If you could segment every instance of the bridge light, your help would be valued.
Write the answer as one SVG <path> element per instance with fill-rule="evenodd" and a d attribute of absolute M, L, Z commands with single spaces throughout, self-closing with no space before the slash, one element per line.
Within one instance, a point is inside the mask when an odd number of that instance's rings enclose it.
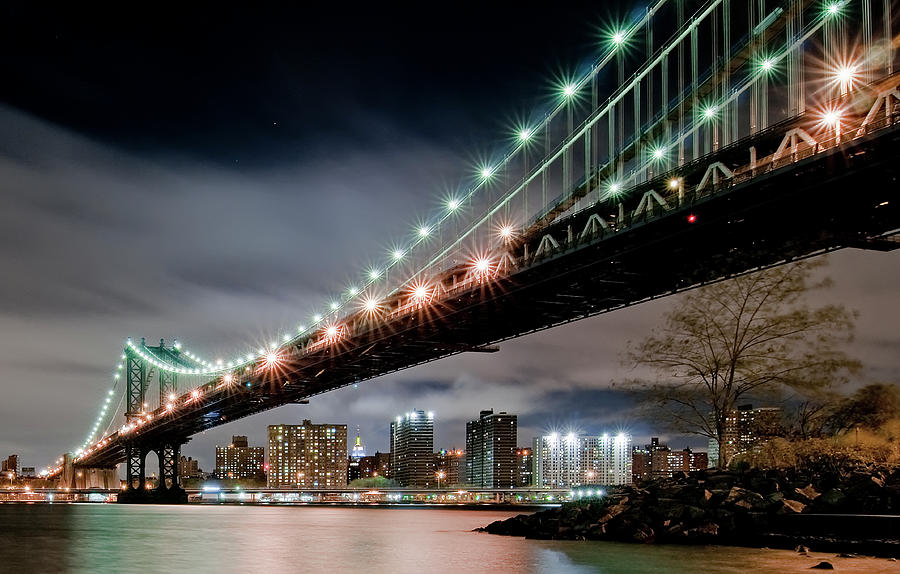
<path fill-rule="evenodd" d="M 512 237 L 514 232 L 512 226 L 508 225 L 503 225 L 500 229 L 498 233 L 502 239 L 507 240 Z"/>
<path fill-rule="evenodd" d="M 264 365 L 266 369 L 271 369 L 279 365 L 281 361 L 279 354 L 271 350 L 265 357 L 265 361 Z"/>
<path fill-rule="evenodd" d="M 832 127 L 840 125 L 841 115 L 841 111 L 838 109 L 832 109 L 824 112 L 822 119 L 823 123 L 828 126 Z"/>
<path fill-rule="evenodd" d="M 562 90 L 563 94 L 566 98 L 571 98 L 576 92 L 576 86 L 570 83 L 565 85 Z"/>
<path fill-rule="evenodd" d="M 191 391 L 190 395 L 191 399 L 195 399 L 194 400 L 198 399 L 200 395 L 200 391 L 197 389 L 195 389 Z"/>
<path fill-rule="evenodd" d="M 494 172 L 494 168 L 490 166 L 485 166 L 480 170 L 480 174 L 482 178 L 486 180 L 490 178 L 493 174 Z"/>
<path fill-rule="evenodd" d="M 356 296 L 359 292 L 359 288 L 355 286 L 351 286 L 348 290 L 348 296 L 352 298 Z"/>
<path fill-rule="evenodd" d="M 697 218 L 697 217 L 694 213 L 690 214 L 686 218 L 689 223 L 693 223 L 696 222 Z"/>
<path fill-rule="evenodd" d="M 769 58 L 764 58 L 760 64 L 760 69 L 765 72 L 769 72 L 773 70 L 775 65 L 773 60 Z"/>
<path fill-rule="evenodd" d="M 427 286 L 423 285 L 419 285 L 413 288 L 413 297 L 418 300 L 425 299 L 428 295 L 428 290 Z"/>
<path fill-rule="evenodd" d="M 679 178 L 672 177 L 669 181 L 667 186 L 671 189 L 678 189 L 680 186 L 681 182 Z"/>
<path fill-rule="evenodd" d="M 841 6 L 841 2 L 834 1 L 826 4 L 825 6 L 825 10 L 827 14 L 832 16 L 837 15 L 840 13 Z"/>
<path fill-rule="evenodd" d="M 617 182 L 611 182 L 608 186 L 608 191 L 609 195 L 614 196 L 618 195 L 621 190 L 621 184 Z"/>
<path fill-rule="evenodd" d="M 418 228 L 417 233 L 420 238 L 426 238 L 430 233 L 430 227 L 426 225 L 423 225 Z"/>
<path fill-rule="evenodd" d="M 374 297 L 369 297 L 364 301 L 363 305 L 366 312 L 370 314 L 376 312 L 379 308 L 379 303 Z"/>
<path fill-rule="evenodd" d="M 315 314 L 313 317 L 313 321 L 316 323 L 320 322 L 322 319 L 322 315 L 318 314 Z"/>
<path fill-rule="evenodd" d="M 480 274 L 484 274 L 490 270 L 490 262 L 487 258 L 481 257 L 476 259 L 474 263 L 474 267 L 476 271 Z"/>
<path fill-rule="evenodd" d="M 337 336 L 338 332 L 338 330 L 336 326 L 332 325 L 326 328 L 326 336 L 329 338 L 333 338 Z"/>
<path fill-rule="evenodd" d="M 657 147 L 652 150 L 652 155 L 653 159 L 658 160 L 662 160 L 665 156 L 665 149 L 661 147 Z"/>
<path fill-rule="evenodd" d="M 522 142 L 526 142 L 530 139 L 533 134 L 531 128 L 524 128 L 519 131 L 518 135 L 518 139 Z"/>
<path fill-rule="evenodd" d="M 332 301 L 329 306 L 332 311 L 334 311 L 338 309 L 339 308 L 339 304 L 335 301 Z"/>
<path fill-rule="evenodd" d="M 615 47 L 618 47 L 625 43 L 626 37 L 624 31 L 618 30 L 611 35 L 610 39 L 612 43 Z"/>
<path fill-rule="evenodd" d="M 457 198 L 452 198 L 447 201 L 446 207 L 447 206 L 448 211 L 454 211 L 460 207 L 460 202 Z"/>
<path fill-rule="evenodd" d="M 369 279 L 373 281 L 378 279 L 379 278 L 381 274 L 380 270 L 376 268 L 373 268 L 369 270 L 368 275 Z"/>
<path fill-rule="evenodd" d="M 174 407 L 173 403 L 170 402 L 165 405 L 165 409 L 168 413 L 169 412 L 173 411 Z"/>
<path fill-rule="evenodd" d="M 839 67 L 835 72 L 834 82 L 838 85 L 840 91 L 840 95 L 845 95 L 853 89 L 859 78 L 858 75 L 858 66 L 846 64 Z"/>
<path fill-rule="evenodd" d="M 393 250 L 392 254 L 392 258 L 396 261 L 398 261 L 402 259 L 404 255 L 404 251 L 403 250 L 398 248 L 398 249 Z"/>
<path fill-rule="evenodd" d="M 716 116 L 717 112 L 717 107 L 712 105 L 703 108 L 703 117 L 708 120 L 712 119 Z"/>

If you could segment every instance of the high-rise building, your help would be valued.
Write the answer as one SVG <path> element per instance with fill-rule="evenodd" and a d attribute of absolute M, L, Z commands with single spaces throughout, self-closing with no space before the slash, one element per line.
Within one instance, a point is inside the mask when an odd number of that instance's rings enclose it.
<path fill-rule="evenodd" d="M 466 482 L 472 486 L 484 488 L 510 488 L 516 486 L 518 469 L 516 465 L 517 423 L 517 415 L 504 412 L 495 413 L 491 410 L 481 410 L 479 419 L 468 422 L 466 426 Z"/>
<path fill-rule="evenodd" d="M 534 486 L 553 488 L 566 488 L 581 484 L 581 453 L 579 437 L 572 433 L 562 436 L 558 432 L 553 433 L 539 437 L 535 437 L 533 450 L 534 460 L 534 474 L 533 478 Z"/>
<path fill-rule="evenodd" d="M 375 458 L 373 476 L 379 476 L 390 479 L 393 478 L 393 472 L 391 464 L 392 462 L 392 454 L 389 452 L 386 453 L 376 452 L 373 458 Z"/>
<path fill-rule="evenodd" d="M 434 454 L 434 468 L 437 478 L 440 478 L 440 485 L 445 486 L 460 484 L 464 474 L 465 464 L 465 453 L 460 449 L 442 449 Z"/>
<path fill-rule="evenodd" d="M 781 409 L 776 407 L 754 408 L 748 404 L 731 410 L 726 414 L 723 431 L 723 439 L 724 457 L 727 465 L 737 455 L 749 451 L 761 443 L 773 437 L 781 436 L 783 432 L 781 421 Z M 709 439 L 708 458 L 709 467 L 717 467 L 719 454 L 719 443 L 714 438 Z"/>
<path fill-rule="evenodd" d="M 534 439 L 534 486 L 557 488 L 566 488 L 583 484 L 622 485 L 632 483 L 632 469 L 631 436 L 624 433 L 613 435 L 606 434 L 599 436 L 583 436 L 572 433 L 562 436 L 557 432 Z"/>
<path fill-rule="evenodd" d="M 348 467 L 347 444 L 347 426 L 336 424 L 314 424 L 309 420 L 304 420 L 301 425 L 269 425 L 268 430 L 269 470 L 268 475 L 268 486 L 276 488 L 296 487 L 305 489 L 342 487 L 347 485 Z"/>
<path fill-rule="evenodd" d="M 350 454 L 348 461 L 348 483 L 360 478 L 363 478 L 361 467 L 361 462 L 366 456 L 365 449 L 361 442 L 359 427 L 358 426 L 355 442 Z"/>
<path fill-rule="evenodd" d="M 434 415 L 430 412 L 426 413 L 420 410 L 413 410 L 391 422 L 390 428 L 391 434 L 391 468 L 394 480 L 403 486 L 424 487 L 429 487 L 436 483 L 433 462 L 433 441 Z"/>
<path fill-rule="evenodd" d="M 534 459 L 533 452 L 530 447 L 519 447 L 516 452 L 517 480 L 517 487 L 528 487 L 533 485 L 533 472 Z"/>
<path fill-rule="evenodd" d="M 250 447 L 246 436 L 232 436 L 232 443 L 227 446 L 216 446 L 216 477 L 220 479 L 263 479 L 265 474 L 265 452 L 263 447 Z"/>
<path fill-rule="evenodd" d="M 199 461 L 191 458 L 191 457 L 180 456 L 178 464 L 178 476 L 182 479 L 189 479 L 202 478 L 202 471 L 199 467 Z"/>
<path fill-rule="evenodd" d="M 651 437 L 651 443 L 643 447 L 635 446 L 632 450 L 632 482 L 640 482 L 644 480 L 648 480 L 652 477 L 653 465 L 653 453 L 661 448 L 668 450 L 667 445 L 660 445 L 658 437 Z"/>
<path fill-rule="evenodd" d="M 632 459 L 631 436 L 625 433 L 619 433 L 614 435 L 607 434 L 582 437 L 582 456 L 581 463 L 583 475 L 582 480 L 584 484 L 623 485 L 632 483 Z"/>
<path fill-rule="evenodd" d="M 19 468 L 18 467 L 18 454 L 10 454 L 8 458 L 0 462 L 0 472 L 9 473 L 13 473 L 14 475 L 18 475 Z"/>

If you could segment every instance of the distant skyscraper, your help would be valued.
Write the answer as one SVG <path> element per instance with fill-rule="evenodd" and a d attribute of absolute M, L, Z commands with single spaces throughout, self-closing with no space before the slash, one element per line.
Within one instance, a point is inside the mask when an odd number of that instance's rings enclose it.
<path fill-rule="evenodd" d="M 746 452 L 768 439 L 779 436 L 783 433 L 781 422 L 781 409 L 776 407 L 754 409 L 750 404 L 741 406 L 728 412 L 725 418 L 723 433 L 723 445 L 726 463 L 730 462 L 736 455 Z M 719 444 L 717 440 L 710 438 L 708 449 L 708 463 L 710 467 L 714 467 L 718 464 Z"/>
<path fill-rule="evenodd" d="M 0 464 L 0 471 L 8 473 L 11 472 L 16 475 L 18 474 L 18 454 L 13 454 L 8 456 L 8 458 L 4 460 Z"/>
<path fill-rule="evenodd" d="M 554 488 L 566 488 L 583 484 L 622 485 L 631 483 L 632 479 L 631 473 L 632 459 L 630 435 L 621 433 L 615 435 L 583 436 L 570 433 L 561 437 L 557 432 L 534 439 L 534 486 Z"/>
<path fill-rule="evenodd" d="M 216 446 L 216 476 L 221 479 L 245 479 L 252 478 L 263 479 L 265 472 L 265 451 L 263 447 L 250 447 L 246 436 L 233 436 L 231 444 L 224 447 Z"/>
<path fill-rule="evenodd" d="M 348 473 L 347 438 L 347 426 L 335 424 L 314 424 L 305 419 L 301 425 L 269 425 L 268 431 L 269 466 L 268 479 L 268 487 L 331 488 L 346 486 Z"/>
<path fill-rule="evenodd" d="M 199 466 L 198 460 L 193 459 L 190 457 L 180 456 L 178 464 L 178 476 L 182 479 L 187 479 L 202 478 L 202 472 Z M 218 458 L 218 451 L 217 453 L 217 460 Z"/>
<path fill-rule="evenodd" d="M 623 485 L 632 483 L 632 460 L 631 435 L 623 433 L 613 435 L 609 434 L 582 437 L 582 458 L 581 462 L 583 475 L 582 482 L 586 484 Z"/>
<path fill-rule="evenodd" d="M 533 451 L 534 457 L 534 485 L 539 487 L 558 488 L 566 488 L 581 484 L 580 443 L 579 437 L 572 432 L 563 437 L 557 431 L 550 434 L 535 438 Z"/>
<path fill-rule="evenodd" d="M 433 462 L 433 435 L 434 415 L 420 410 L 413 410 L 391 422 L 390 428 L 391 434 L 391 466 L 394 479 L 403 486 L 422 487 L 429 487 L 436 483 Z"/>
<path fill-rule="evenodd" d="M 464 475 L 465 461 L 465 453 L 461 449 L 452 449 L 447 450 L 443 449 L 434 454 L 434 467 L 435 473 L 444 473 L 440 480 L 442 486 L 446 486 L 460 484 Z"/>
<path fill-rule="evenodd" d="M 361 468 L 362 460 L 366 458 L 365 449 L 361 442 L 359 427 L 358 426 L 355 442 L 352 448 L 348 462 L 348 483 L 360 478 L 364 478 L 363 473 Z"/>
<path fill-rule="evenodd" d="M 533 472 L 534 458 L 532 449 L 529 447 L 519 447 L 516 453 L 516 464 L 518 472 L 517 482 L 517 486 L 522 487 L 528 487 L 533 485 Z"/>
<path fill-rule="evenodd" d="M 484 488 L 509 488 L 516 486 L 518 470 L 516 464 L 517 426 L 517 415 L 501 412 L 494 415 L 493 410 L 480 411 L 479 419 L 468 422 L 466 426 L 466 482 L 472 486 Z"/>
<path fill-rule="evenodd" d="M 653 466 L 653 452 L 661 448 L 669 449 L 664 445 L 660 446 L 658 437 L 651 437 L 651 443 L 644 447 L 634 446 L 632 450 L 632 482 L 638 482 L 651 479 Z"/>

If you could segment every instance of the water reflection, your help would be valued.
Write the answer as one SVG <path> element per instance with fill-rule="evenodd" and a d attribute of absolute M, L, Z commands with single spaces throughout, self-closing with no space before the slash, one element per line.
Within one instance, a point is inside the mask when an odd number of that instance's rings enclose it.
<path fill-rule="evenodd" d="M 658 547 L 603 543 L 535 541 L 473 533 L 471 529 L 514 514 L 508 512 L 435 509 L 222 506 L 153 506 L 0 504 L 0 572 L 82 572 L 86 573 L 171 572 L 336 572 L 437 574 L 447 572 L 585 573 L 704 572 L 806 572 L 816 560 L 784 551 L 702 547 Z M 871 559 L 834 559 L 832 555 L 821 555 L 834 560 L 843 572 L 900 572 L 897 563 Z"/>

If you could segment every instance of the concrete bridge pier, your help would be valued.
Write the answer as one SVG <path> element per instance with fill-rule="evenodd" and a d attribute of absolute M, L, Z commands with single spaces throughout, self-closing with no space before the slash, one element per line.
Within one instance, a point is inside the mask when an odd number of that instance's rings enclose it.
<path fill-rule="evenodd" d="M 115 490 L 120 488 L 120 482 L 117 474 L 116 467 L 82 467 L 74 465 L 71 454 L 65 455 L 63 470 L 60 476 L 59 487 L 82 490 L 94 489 Z"/>

